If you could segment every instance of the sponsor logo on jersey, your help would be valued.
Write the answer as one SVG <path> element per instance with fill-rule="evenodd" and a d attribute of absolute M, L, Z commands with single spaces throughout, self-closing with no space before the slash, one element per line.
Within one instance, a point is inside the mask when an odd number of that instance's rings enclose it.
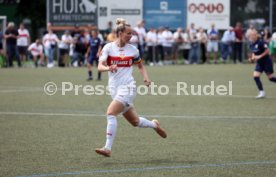
<path fill-rule="evenodd" d="M 126 56 L 120 55 L 122 56 L 108 56 L 107 60 L 107 64 L 108 66 L 113 65 L 117 65 L 117 67 L 131 67 L 133 63 L 133 58 L 135 57 L 131 56 Z"/>

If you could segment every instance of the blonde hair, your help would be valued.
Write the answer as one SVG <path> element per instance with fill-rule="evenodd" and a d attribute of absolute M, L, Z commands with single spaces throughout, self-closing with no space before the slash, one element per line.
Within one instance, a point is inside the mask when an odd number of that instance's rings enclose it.
<path fill-rule="evenodd" d="M 124 31 L 126 27 L 130 27 L 130 25 L 124 20 L 126 19 L 121 18 L 117 18 L 116 21 L 116 32 L 118 36 L 119 32 L 124 32 Z"/>
<path fill-rule="evenodd" d="M 255 29 L 254 29 L 250 31 L 249 35 L 255 35 L 259 36 L 259 34 L 257 30 Z"/>
<path fill-rule="evenodd" d="M 8 28 L 13 27 L 15 26 L 14 22 L 9 22 L 7 26 Z"/>

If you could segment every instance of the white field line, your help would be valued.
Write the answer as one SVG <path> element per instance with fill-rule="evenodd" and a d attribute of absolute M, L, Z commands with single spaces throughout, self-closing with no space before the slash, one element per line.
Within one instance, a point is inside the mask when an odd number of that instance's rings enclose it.
<path fill-rule="evenodd" d="M 276 116 L 260 116 L 240 115 L 228 115 L 230 116 L 224 115 L 141 115 L 143 116 L 151 118 L 174 118 L 178 119 L 203 118 L 211 119 L 230 118 L 244 118 L 263 119 L 276 119 Z M 32 112 L 0 112 L 0 116 L 3 115 L 11 115 L 30 116 L 59 116 L 78 117 L 104 117 L 107 115 L 103 114 L 98 114 L 78 113 L 52 113 Z"/>

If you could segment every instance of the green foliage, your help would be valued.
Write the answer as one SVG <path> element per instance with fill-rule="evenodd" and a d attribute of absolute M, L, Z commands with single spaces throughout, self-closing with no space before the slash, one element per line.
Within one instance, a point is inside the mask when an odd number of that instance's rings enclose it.
<path fill-rule="evenodd" d="M 31 1 L 27 0 L 20 0 L 20 2 L 18 6 L 17 5 L 17 10 L 16 15 L 23 20 L 25 18 L 29 18 L 31 21 L 31 29 L 33 37 L 34 40 L 37 36 L 38 38 L 38 29 L 46 26 L 46 0 Z"/>
<path fill-rule="evenodd" d="M 263 1 L 265 0 L 232 0 L 230 1 L 231 7 L 231 25 L 235 25 L 236 21 L 237 23 L 238 21 L 243 23 L 245 20 L 252 19 L 257 19 L 262 18 L 266 20 L 265 26 L 268 26 L 269 20 L 269 0 Z"/>

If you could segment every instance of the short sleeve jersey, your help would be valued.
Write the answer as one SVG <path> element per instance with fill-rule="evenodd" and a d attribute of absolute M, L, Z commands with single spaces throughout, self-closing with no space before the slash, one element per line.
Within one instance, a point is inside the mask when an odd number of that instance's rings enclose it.
<path fill-rule="evenodd" d="M 256 55 L 260 55 L 268 48 L 268 44 L 266 43 L 262 40 L 259 39 L 255 42 L 250 44 L 250 50 Z M 267 55 L 265 56 L 259 60 L 257 61 L 260 61 L 264 59 L 269 59 L 269 55 Z"/>
<path fill-rule="evenodd" d="M 96 37 L 98 38 L 92 38 L 92 36 L 89 40 L 90 51 L 90 55 L 95 56 L 96 56 L 97 53 L 101 44 L 101 42 L 100 38 Z"/>
<path fill-rule="evenodd" d="M 109 74 L 109 87 L 117 88 L 118 86 L 130 84 L 134 82 L 134 79 L 132 75 L 133 67 L 132 69 L 132 64 L 141 62 L 141 58 L 140 58 L 138 49 L 134 47 L 134 46 L 130 44 L 126 44 L 125 46 L 121 48 L 117 46 L 115 42 L 111 42 L 111 43 L 106 44 L 101 52 L 101 54 L 99 60 L 102 61 L 106 62 L 108 66 L 116 64 L 118 68 L 117 72 L 113 73 L 111 72 L 107 73 Z"/>

